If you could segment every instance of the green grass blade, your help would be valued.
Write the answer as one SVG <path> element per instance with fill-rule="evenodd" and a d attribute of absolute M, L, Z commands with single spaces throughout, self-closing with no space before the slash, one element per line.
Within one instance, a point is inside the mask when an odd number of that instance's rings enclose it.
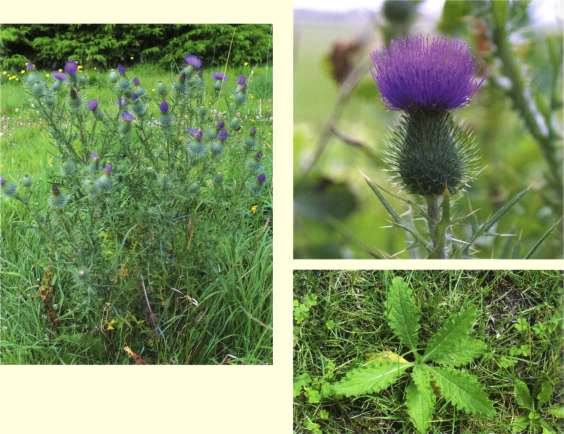
<path fill-rule="evenodd" d="M 537 241 L 529 250 L 526 254 L 525 253 L 524 259 L 529 259 L 535 254 L 538 249 L 548 237 L 561 221 L 560 217 L 554 224 L 550 226 L 547 230 Z"/>

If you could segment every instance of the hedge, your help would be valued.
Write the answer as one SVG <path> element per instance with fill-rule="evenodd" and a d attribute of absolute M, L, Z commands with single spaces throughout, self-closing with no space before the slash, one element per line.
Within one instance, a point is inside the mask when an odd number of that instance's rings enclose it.
<path fill-rule="evenodd" d="M 26 62 L 30 61 L 41 69 L 59 68 L 68 59 L 78 60 L 86 66 L 113 67 L 118 63 L 128 65 L 138 62 L 149 62 L 167 68 L 172 64 L 178 63 L 186 53 L 196 54 L 204 60 L 205 65 L 216 66 L 225 64 L 229 52 L 229 65 L 240 66 L 247 62 L 251 64 L 267 64 L 272 62 L 272 26 L 267 24 L 219 24 L 179 25 L 146 24 L 132 25 L 110 24 L 81 24 L 69 25 L 49 24 L 47 25 L 4 25 L 0 27 L 0 67 L 7 70 L 21 69 Z"/>

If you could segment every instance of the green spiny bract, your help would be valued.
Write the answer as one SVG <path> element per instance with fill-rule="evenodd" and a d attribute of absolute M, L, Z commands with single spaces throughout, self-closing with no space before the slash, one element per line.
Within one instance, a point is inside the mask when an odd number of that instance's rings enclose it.
<path fill-rule="evenodd" d="M 492 416 L 496 413 L 483 387 L 475 376 L 464 370 L 456 368 L 467 364 L 480 355 L 485 346 L 483 342 L 469 337 L 477 314 L 475 307 L 469 307 L 449 317 L 430 339 L 422 352 L 419 342 L 419 309 L 415 302 L 411 289 L 402 278 L 395 277 L 389 287 L 386 304 L 386 316 L 390 327 L 403 345 L 409 348 L 414 358 L 412 362 L 397 354 L 386 352 L 380 354 L 363 365 L 348 372 L 344 378 L 328 387 L 325 396 L 351 397 L 380 392 L 393 384 L 406 372 L 411 369 L 411 382 L 407 388 L 405 396 L 408 414 L 418 432 L 425 433 L 429 428 L 436 404 L 435 387 L 439 390 L 442 397 L 459 410 L 478 416 Z"/>
<path fill-rule="evenodd" d="M 553 384 L 547 380 L 542 383 L 535 397 L 531 392 L 526 383 L 519 379 L 514 379 L 514 389 L 515 401 L 523 410 L 527 412 L 527 415 L 519 415 L 514 418 L 511 425 L 512 432 L 517 433 L 525 431 L 534 433 L 542 431 L 543 434 L 555 434 L 560 431 L 552 426 L 547 419 L 547 416 L 560 419 L 564 418 L 564 407 L 557 405 L 546 408 L 542 408 L 550 402 L 553 392 Z"/>
<path fill-rule="evenodd" d="M 424 196 L 440 196 L 447 187 L 451 194 L 462 190 L 467 187 L 476 171 L 477 155 L 472 132 L 457 125 L 448 112 L 432 112 L 414 111 L 403 115 L 397 128 L 393 130 L 390 147 L 387 153 L 387 160 L 394 178 L 406 191 L 412 194 Z"/>

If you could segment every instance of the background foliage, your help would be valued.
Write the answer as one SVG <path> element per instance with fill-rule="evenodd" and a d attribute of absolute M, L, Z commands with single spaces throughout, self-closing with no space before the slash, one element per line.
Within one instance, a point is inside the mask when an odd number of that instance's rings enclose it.
<path fill-rule="evenodd" d="M 167 69 L 188 53 L 195 54 L 203 58 L 206 66 L 225 64 L 229 54 L 229 63 L 233 66 L 241 66 L 246 62 L 250 64 L 263 64 L 270 63 L 272 58 L 272 25 L 247 25 L 243 24 L 221 25 L 214 24 L 168 25 L 75 24 L 71 25 L 7 25 L 0 27 L 1 58 L 0 65 L 3 69 L 21 69 L 28 60 L 40 68 L 55 69 L 69 59 L 76 60 L 87 66 L 113 67 L 119 63 L 126 65 L 139 62 L 155 63 Z"/>

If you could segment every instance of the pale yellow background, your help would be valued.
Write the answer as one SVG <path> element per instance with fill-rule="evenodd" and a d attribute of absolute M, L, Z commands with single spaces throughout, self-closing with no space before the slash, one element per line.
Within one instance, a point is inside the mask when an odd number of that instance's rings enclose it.
<path fill-rule="evenodd" d="M 274 236 L 275 255 L 274 278 L 274 366 L 238 366 L 118 366 L 112 367 L 72 366 L 32 367 L 26 366 L 0 366 L 0 434 L 40 434 L 44 433 L 73 434 L 145 434 L 208 433 L 275 434 L 292 432 L 291 275 L 290 267 L 292 231 L 291 205 L 292 61 L 292 1 L 226 0 L 173 1 L 77 0 L 73 1 L 17 0 L 2 2 L 1 22 L 8 23 L 152 23 L 270 23 L 274 25 L 274 196 L 275 223 Z"/>

